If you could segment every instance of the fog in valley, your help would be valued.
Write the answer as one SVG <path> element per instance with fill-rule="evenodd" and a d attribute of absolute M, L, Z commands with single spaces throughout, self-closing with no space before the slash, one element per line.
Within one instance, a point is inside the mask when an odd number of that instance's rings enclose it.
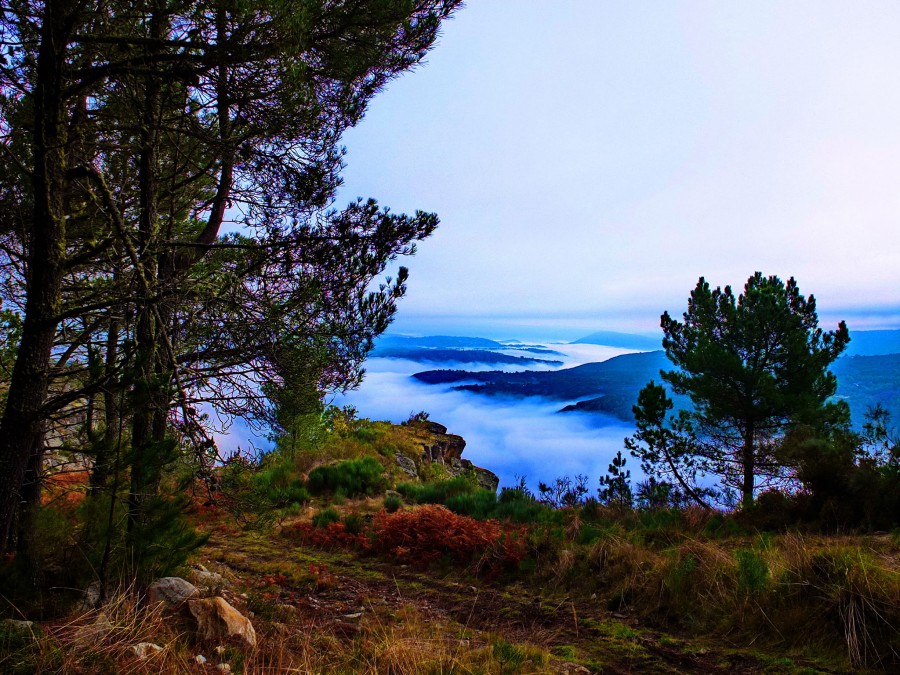
<path fill-rule="evenodd" d="M 398 423 L 421 411 L 427 412 L 430 419 L 446 426 L 449 433 L 461 435 L 467 443 L 463 457 L 498 474 L 502 486 L 513 486 L 517 476 L 525 476 L 530 487 L 536 488 L 538 481 L 548 482 L 562 475 L 587 474 L 592 491 L 617 451 L 623 449 L 623 440 L 633 429 L 614 418 L 596 414 L 556 413 L 570 401 L 551 401 L 534 398 L 498 398 L 452 390 L 450 385 L 429 385 L 418 382 L 411 377 L 414 373 L 432 369 L 497 370 L 496 366 L 480 366 L 476 364 L 431 364 L 398 359 L 373 358 L 366 362 L 366 379 L 358 390 L 334 397 L 332 403 L 339 406 L 354 405 L 361 417 Z M 565 367 L 603 360 L 631 351 L 603 346 L 544 343 L 542 345 L 563 355 L 531 355 L 541 358 L 563 360 Z M 639 473 L 633 459 L 628 460 L 633 477 Z M 546 369 L 546 365 L 536 365 L 528 369 Z M 526 352 L 509 352 L 522 355 Z"/>

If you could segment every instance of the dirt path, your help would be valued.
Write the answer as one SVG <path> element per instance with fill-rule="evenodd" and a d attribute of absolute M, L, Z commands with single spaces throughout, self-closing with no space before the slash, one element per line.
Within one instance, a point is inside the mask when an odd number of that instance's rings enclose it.
<path fill-rule="evenodd" d="M 275 534 L 240 533 L 230 537 L 214 536 L 200 554 L 204 564 L 226 576 L 238 603 L 244 600 L 257 615 L 253 621 L 280 625 L 286 623 L 297 629 L 329 631 L 349 641 L 364 630 L 364 621 L 386 625 L 412 613 L 423 626 L 442 626 L 442 633 L 460 649 L 500 642 L 539 647 L 550 654 L 544 673 L 805 673 L 830 672 L 813 663 L 776 657 L 668 634 L 646 625 L 634 616 L 605 610 L 599 603 L 563 597 L 539 588 L 526 588 L 520 584 L 494 585 L 468 579 L 456 570 L 424 571 L 342 551 L 325 551 L 297 544 Z M 535 672 L 512 668 L 507 672 Z"/>

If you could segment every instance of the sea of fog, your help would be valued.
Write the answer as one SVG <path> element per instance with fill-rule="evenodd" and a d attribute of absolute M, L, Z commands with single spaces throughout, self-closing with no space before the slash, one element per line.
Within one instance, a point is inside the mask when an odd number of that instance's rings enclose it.
<path fill-rule="evenodd" d="M 497 370 L 497 366 L 477 366 L 473 364 L 431 364 L 400 359 L 373 358 L 366 362 L 366 376 L 360 389 L 333 398 L 332 403 L 339 406 L 350 405 L 357 407 L 359 416 L 398 423 L 421 411 L 427 412 L 430 419 L 446 426 L 449 432 L 462 436 L 467 444 L 463 457 L 498 474 L 502 486 L 513 486 L 522 475 L 533 489 L 539 481 L 548 482 L 562 476 L 587 475 L 594 490 L 616 452 L 624 449 L 623 439 L 634 431 L 632 427 L 615 418 L 594 414 L 571 413 L 559 414 L 559 410 L 571 401 L 552 401 L 535 398 L 499 398 L 452 390 L 452 385 L 428 385 L 411 378 L 414 373 L 432 369 Z M 632 350 L 592 345 L 541 343 L 541 346 L 560 352 L 562 356 L 513 352 L 508 353 L 545 359 L 563 360 L 565 367 L 605 360 Z M 630 457 L 628 464 L 634 478 L 640 473 Z M 533 365 L 526 369 L 548 369 L 547 365 Z M 506 366 L 503 370 L 522 370 L 527 368 Z"/>

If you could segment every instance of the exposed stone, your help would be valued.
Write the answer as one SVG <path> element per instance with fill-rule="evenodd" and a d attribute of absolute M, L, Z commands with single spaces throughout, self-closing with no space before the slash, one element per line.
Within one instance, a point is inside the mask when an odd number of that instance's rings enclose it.
<path fill-rule="evenodd" d="M 446 434 L 440 441 L 442 453 L 444 461 L 453 458 L 459 459 L 466 446 L 466 442 L 461 436 L 452 434 Z"/>
<path fill-rule="evenodd" d="M 463 475 L 473 467 L 472 463 L 467 460 L 453 459 L 446 464 L 445 467 L 448 474 L 452 477 L 457 477 Z"/>
<path fill-rule="evenodd" d="M 500 480 L 496 474 L 490 471 L 481 467 L 473 466 L 473 467 L 479 486 L 485 489 L 495 492 L 499 486 Z"/>
<path fill-rule="evenodd" d="M 447 462 L 445 466 L 448 474 L 453 477 L 464 475 L 470 473 L 474 474 L 479 487 L 495 492 L 499 485 L 499 477 L 491 471 L 474 465 L 470 460 L 454 458 Z"/>
<path fill-rule="evenodd" d="M 93 581 L 85 591 L 83 598 L 76 608 L 76 611 L 80 613 L 84 613 L 96 608 L 99 603 L 101 591 L 101 585 L 99 581 Z"/>
<path fill-rule="evenodd" d="M 33 630 L 34 622 L 27 620 L 6 619 L 2 620 L 2 624 L 9 627 L 18 632 L 32 632 Z"/>
<path fill-rule="evenodd" d="M 188 599 L 199 595 L 199 589 L 189 582 L 179 577 L 165 577 L 153 582 L 148 588 L 148 596 L 151 604 L 155 604 L 161 602 L 170 607 L 174 607 L 180 605 Z"/>
<path fill-rule="evenodd" d="M 75 633 L 73 637 L 75 642 L 85 645 L 95 645 L 104 639 L 110 633 L 114 630 L 114 627 L 105 613 L 101 612 L 92 623 L 81 627 Z"/>
<path fill-rule="evenodd" d="M 220 589 L 225 585 L 225 581 L 221 574 L 211 572 L 202 565 L 198 565 L 198 568 L 192 569 L 190 575 L 193 582 L 199 587 L 210 589 Z"/>
<path fill-rule="evenodd" d="M 414 423 L 418 426 L 422 428 L 430 433 L 437 435 L 442 435 L 447 433 L 447 427 L 436 422 L 425 420 L 425 421 Z"/>
<path fill-rule="evenodd" d="M 433 443 L 423 443 L 423 460 L 430 462 L 446 463 L 452 459 L 459 459 L 466 445 L 466 441 L 461 436 L 446 433 L 447 429 L 442 425 L 431 422 L 424 422 L 419 425 L 430 433 L 433 437 Z"/>
<path fill-rule="evenodd" d="M 249 619 L 242 614 L 221 597 L 187 600 L 190 611 L 197 623 L 197 633 L 200 638 L 206 640 L 219 640 L 234 637 L 244 642 L 247 646 L 254 647 L 256 643 L 255 629 Z"/>
<path fill-rule="evenodd" d="M 140 659 L 145 659 L 152 655 L 162 651 L 162 647 L 156 644 L 147 642 L 142 642 L 131 646 L 130 650 Z"/>
<path fill-rule="evenodd" d="M 416 479 L 418 478 L 418 472 L 415 461 L 409 457 L 400 453 L 396 453 L 396 459 L 397 463 L 402 472 L 411 478 Z"/>

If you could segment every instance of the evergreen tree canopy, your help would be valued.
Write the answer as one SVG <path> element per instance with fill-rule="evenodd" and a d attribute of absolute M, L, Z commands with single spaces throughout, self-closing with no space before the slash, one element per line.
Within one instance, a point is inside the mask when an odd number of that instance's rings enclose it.
<path fill-rule="evenodd" d="M 785 283 L 776 276 L 765 277 L 758 272 L 749 278 L 742 293 L 736 297 L 730 287 L 712 289 L 702 276 L 692 293 L 681 322 L 664 313 L 660 320 L 664 334 L 663 347 L 676 369 L 661 374 L 676 393 L 689 395 L 694 410 L 681 416 L 682 432 L 689 427 L 694 437 L 690 452 L 682 446 L 681 455 L 697 454 L 703 459 L 696 467 L 720 475 L 724 486 L 739 488 L 744 506 L 751 503 L 757 487 L 779 477 L 783 472 L 773 454 L 779 438 L 797 424 L 815 425 L 842 411 L 826 402 L 836 391 L 836 378 L 827 369 L 849 343 L 849 333 L 843 321 L 834 331 L 824 331 L 818 326 L 815 298 L 802 296 L 793 277 Z"/>
<path fill-rule="evenodd" d="M 231 0 L 147 1 L 22 0 L 5 4 L 0 20 L 0 299 L 15 306 L 22 319 L 0 429 L 0 552 L 15 540 L 13 525 L 28 485 L 36 485 L 45 428 L 51 416 L 82 406 L 88 434 L 127 426 L 130 446 L 129 534 L 141 526 L 142 498 L 159 490 L 158 451 L 171 435 L 202 457 L 215 448 L 202 405 L 227 418 L 239 415 L 272 421 L 263 392 L 286 386 L 318 391 L 354 385 L 373 338 L 387 326 L 405 289 L 406 270 L 373 289 L 373 281 L 395 257 L 407 254 L 438 225 L 434 213 L 394 214 L 365 199 L 337 211 L 334 202 L 342 165 L 341 135 L 363 117 L 369 100 L 393 78 L 417 65 L 435 42 L 441 24 L 460 4 L 460 0 L 268 0 L 246 3 Z M 112 462 L 111 435 L 98 451 L 98 469 Z"/>

